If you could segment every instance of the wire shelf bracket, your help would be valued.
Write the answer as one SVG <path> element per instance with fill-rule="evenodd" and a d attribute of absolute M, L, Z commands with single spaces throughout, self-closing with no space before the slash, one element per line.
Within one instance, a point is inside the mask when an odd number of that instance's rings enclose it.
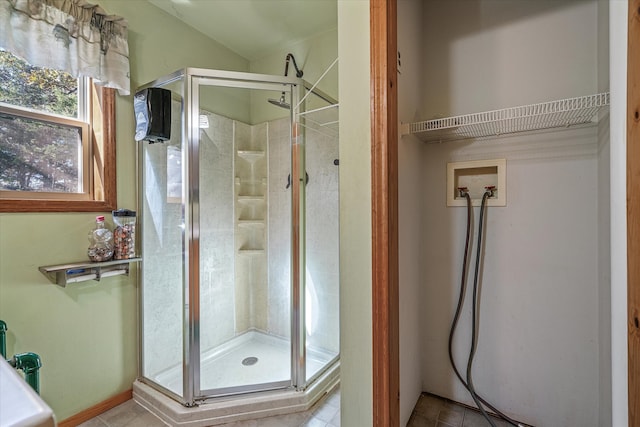
<path fill-rule="evenodd" d="M 596 115 L 600 109 L 609 105 L 611 95 L 607 92 L 592 95 L 508 108 L 497 110 L 404 124 L 400 125 L 402 135 L 412 134 L 427 143 L 438 143 L 473 138 L 486 138 L 522 132 L 565 127 L 595 123 Z"/>

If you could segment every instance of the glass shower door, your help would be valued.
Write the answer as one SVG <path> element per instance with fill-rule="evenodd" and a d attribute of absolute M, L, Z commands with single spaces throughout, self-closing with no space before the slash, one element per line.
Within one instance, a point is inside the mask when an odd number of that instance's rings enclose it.
<path fill-rule="evenodd" d="M 199 357 L 199 388 L 201 396 L 215 396 L 292 386 L 291 300 L 290 261 L 290 201 L 286 199 L 286 182 L 289 166 L 291 111 L 266 102 L 270 98 L 279 100 L 284 90 L 286 99 L 290 99 L 290 88 L 279 84 L 197 77 L 192 79 L 192 104 L 197 112 L 197 130 L 193 119 L 193 147 L 197 147 L 197 190 L 198 209 L 196 232 L 199 244 L 199 324 L 197 341 Z M 254 108 L 257 102 L 269 112 L 262 114 Z"/>
<path fill-rule="evenodd" d="M 305 268 L 304 285 L 306 372 L 305 379 L 307 383 L 311 382 L 335 361 L 339 355 L 339 201 L 338 175 L 339 167 L 338 108 L 337 103 L 331 104 L 312 93 L 307 99 L 305 112 L 300 113 L 300 121 L 304 124 L 305 136 L 305 167 L 308 180 L 305 189 Z"/>

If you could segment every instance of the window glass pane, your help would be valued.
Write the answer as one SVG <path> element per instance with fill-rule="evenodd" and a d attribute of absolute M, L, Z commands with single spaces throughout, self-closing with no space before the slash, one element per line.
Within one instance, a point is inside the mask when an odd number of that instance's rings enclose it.
<path fill-rule="evenodd" d="M 33 119 L 17 117 L 4 114 L 0 114 L 0 190 L 75 193 L 82 193 L 82 179 L 81 170 L 82 154 L 81 129 L 79 128 L 44 122 Z"/>
<path fill-rule="evenodd" d="M 33 66 L 8 52 L 0 49 L 0 102 L 22 107 L 26 107 L 40 111 L 76 118 L 78 117 L 78 80 L 66 72 Z"/>

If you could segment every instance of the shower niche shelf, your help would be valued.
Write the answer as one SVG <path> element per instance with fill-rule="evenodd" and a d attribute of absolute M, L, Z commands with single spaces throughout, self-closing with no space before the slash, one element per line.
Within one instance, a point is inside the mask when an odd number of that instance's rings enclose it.
<path fill-rule="evenodd" d="M 124 260 L 116 260 L 101 262 L 92 262 L 88 261 L 76 263 L 45 266 L 39 267 L 39 271 L 49 279 L 54 284 L 65 287 L 69 284 L 82 282 L 92 280 L 99 281 L 103 278 L 121 275 L 129 276 L 130 264 L 136 262 L 140 262 L 143 258 L 131 258 Z"/>
<path fill-rule="evenodd" d="M 401 124 L 401 131 L 402 135 L 412 134 L 427 143 L 437 143 L 474 138 L 484 138 L 524 132 L 556 128 L 566 128 L 571 126 L 595 124 L 597 120 L 597 114 L 601 108 L 608 106 L 610 102 L 610 96 L 608 92 L 591 95 L 497 110 L 411 123 Z"/>

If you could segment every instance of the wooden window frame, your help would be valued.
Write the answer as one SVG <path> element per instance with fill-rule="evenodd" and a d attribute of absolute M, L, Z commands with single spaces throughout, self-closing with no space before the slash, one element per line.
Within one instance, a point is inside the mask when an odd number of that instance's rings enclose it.
<path fill-rule="evenodd" d="M 20 197 L 13 198 L 5 196 L 5 191 L 0 201 L 0 213 L 49 212 L 103 212 L 110 211 L 116 208 L 116 152 L 115 129 L 115 90 L 91 84 L 90 94 L 91 98 L 89 143 L 91 146 L 89 163 L 92 176 L 89 192 L 91 200 L 74 200 L 74 196 L 65 194 L 55 198 L 45 198 L 40 194 L 35 193 L 31 199 Z"/>
<path fill-rule="evenodd" d="M 89 119 L 80 119 L 60 116 L 44 112 L 34 111 L 29 109 L 15 108 L 12 106 L 0 105 L 0 114 L 21 119 L 31 120 L 40 123 L 76 130 L 80 136 L 80 140 L 82 147 L 82 153 L 90 153 L 86 155 L 82 155 L 81 164 L 82 189 L 87 189 L 81 192 L 58 192 L 36 191 L 4 190 L 0 189 L 0 199 L 25 200 L 33 199 L 48 200 L 52 199 L 61 200 L 92 200 L 94 194 L 91 190 L 92 178 L 92 174 L 85 172 L 90 170 L 90 155 L 91 151 L 90 142 L 90 126 Z"/>

